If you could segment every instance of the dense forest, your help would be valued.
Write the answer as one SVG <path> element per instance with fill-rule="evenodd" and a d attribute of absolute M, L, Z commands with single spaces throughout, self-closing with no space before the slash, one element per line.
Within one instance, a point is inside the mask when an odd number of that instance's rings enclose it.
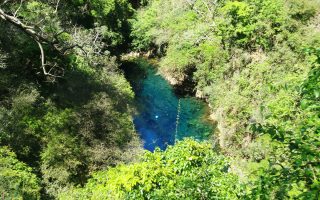
<path fill-rule="evenodd" d="M 0 0 L 0 199 L 158 199 L 298 199 L 320 199 L 320 0 L 78 0 Z M 135 61 L 138 55 L 156 59 L 158 73 L 177 89 L 205 101 L 210 107 L 210 118 L 217 125 L 209 140 L 199 141 L 188 137 L 163 150 L 147 151 L 143 149 L 143 141 L 136 130 L 133 118 L 137 111 L 134 101 L 136 95 L 125 75 L 122 66 Z"/>

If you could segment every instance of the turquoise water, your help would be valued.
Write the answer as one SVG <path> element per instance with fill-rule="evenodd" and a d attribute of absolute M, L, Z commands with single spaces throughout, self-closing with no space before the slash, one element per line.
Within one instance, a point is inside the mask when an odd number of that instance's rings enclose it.
<path fill-rule="evenodd" d="M 192 137 L 198 140 L 207 139 L 213 131 L 213 126 L 207 119 L 207 107 L 205 103 L 193 97 L 180 97 L 175 94 L 172 87 L 162 76 L 158 75 L 155 67 L 143 60 L 139 60 L 137 61 L 124 64 L 124 70 L 126 73 L 127 78 L 130 82 L 136 95 L 135 97 L 135 101 L 137 109 L 137 113 L 134 117 L 135 128 L 144 142 L 144 148 L 151 151 L 158 147 L 165 149 L 167 145 L 174 144 L 175 140 L 180 140 L 186 137 Z M 180 104 L 179 119 L 177 120 L 179 100 Z"/>

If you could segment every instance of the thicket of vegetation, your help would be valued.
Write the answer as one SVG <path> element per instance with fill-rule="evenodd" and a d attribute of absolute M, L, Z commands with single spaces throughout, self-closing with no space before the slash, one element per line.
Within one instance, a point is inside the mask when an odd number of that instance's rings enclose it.
<path fill-rule="evenodd" d="M 0 150 L 0 189 L 2 197 L 10 198 L 15 199 L 39 199 L 40 195 L 40 190 L 39 181 L 36 176 L 32 171 L 31 167 L 29 167 L 24 163 L 20 162 L 17 158 L 15 154 L 6 147 L 1 147 Z"/>
<path fill-rule="evenodd" d="M 237 176 L 228 172 L 229 168 L 229 164 L 226 158 L 214 151 L 209 143 L 199 143 L 190 139 L 188 139 L 169 147 L 164 153 L 157 149 L 154 153 L 147 152 L 139 163 L 128 165 L 121 165 L 106 171 L 98 172 L 89 181 L 84 189 L 78 189 L 62 194 L 60 199 L 156 199 L 237 199 L 244 191 L 239 183 Z"/>
<path fill-rule="evenodd" d="M 118 68 L 118 63 L 115 57 L 127 43 L 129 31 L 128 18 L 133 13 L 130 3 L 125 0 L 119 1 L 106 1 L 102 0 L 90 1 L 43 1 L 33 0 L 29 1 L 2 1 L 0 9 L 0 46 L 1 50 L 0 65 L 0 143 L 4 148 L 0 155 L 1 160 L 0 169 L 0 197 L 7 199 L 28 199 L 53 198 L 59 193 L 74 185 L 83 185 L 92 172 L 120 162 L 130 162 L 140 151 L 140 143 L 134 129 L 131 117 L 133 94 L 130 86 Z"/>
<path fill-rule="evenodd" d="M 138 12 L 133 23 L 133 44 L 137 50 L 144 51 L 152 50 L 161 55 L 160 70 L 165 77 L 174 84 L 182 87 L 185 80 L 192 79 L 196 84 L 197 95 L 206 99 L 212 108 L 212 117 L 218 124 L 218 132 L 216 137 L 224 154 L 233 157 L 232 170 L 238 173 L 246 182 L 252 182 L 253 192 L 262 198 L 271 199 L 295 198 L 314 199 L 319 198 L 320 156 L 319 147 L 320 115 L 319 55 L 320 39 L 320 2 L 316 0 L 245 0 L 241 1 L 225 0 L 186 0 L 151 0 L 148 5 Z"/>
<path fill-rule="evenodd" d="M 47 0 L 12 1 L 6 0 L 0 3 L 0 197 L 6 199 L 219 199 L 320 199 L 320 0 L 161 0 L 137 1 L 117 0 Z M 139 138 L 135 132 L 132 120 L 134 93 L 120 70 L 117 57 L 131 46 L 138 51 L 152 51 L 161 56 L 159 70 L 172 83 L 182 87 L 187 79 L 195 82 L 197 96 L 206 99 L 212 108 L 212 118 L 219 124 L 215 139 L 220 144 L 214 148 L 208 142 L 200 143 L 188 139 L 170 147 L 165 151 L 147 152 L 140 158 L 141 151 Z M 136 13 L 131 4 L 142 6 Z"/>

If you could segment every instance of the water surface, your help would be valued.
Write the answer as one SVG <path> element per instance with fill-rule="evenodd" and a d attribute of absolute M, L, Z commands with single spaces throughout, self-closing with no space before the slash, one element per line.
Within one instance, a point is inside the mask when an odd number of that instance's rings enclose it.
<path fill-rule="evenodd" d="M 165 149 L 167 145 L 174 144 L 175 140 L 180 140 L 186 137 L 192 137 L 198 140 L 207 139 L 213 131 L 213 125 L 207 120 L 208 116 L 208 108 L 205 103 L 193 97 L 180 97 L 176 95 L 171 85 L 161 76 L 157 72 L 156 68 L 144 60 L 139 59 L 134 62 L 127 63 L 123 66 L 127 77 L 131 84 L 136 95 L 135 100 L 137 108 L 137 113 L 134 117 L 134 123 L 137 131 L 140 135 L 144 143 L 144 148 L 151 151 L 158 147 Z M 180 109 L 177 108 L 180 103 Z"/>

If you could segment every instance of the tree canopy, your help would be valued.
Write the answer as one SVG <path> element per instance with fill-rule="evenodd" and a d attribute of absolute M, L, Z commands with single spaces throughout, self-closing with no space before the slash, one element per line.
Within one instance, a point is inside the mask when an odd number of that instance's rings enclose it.
<path fill-rule="evenodd" d="M 140 141 L 133 127 L 132 119 L 133 107 L 132 102 L 134 95 L 129 84 L 119 69 L 117 58 L 123 45 L 127 45 L 128 33 L 128 19 L 133 11 L 129 2 L 125 1 L 47 1 L 34 0 L 30 1 L 2 1 L 0 8 L 0 113 L 0 146 L 7 146 L 17 155 L 17 159 L 24 162 L 34 169 L 35 174 L 41 181 L 41 198 L 53 198 L 60 192 L 74 185 L 83 185 L 92 172 L 120 162 L 128 162 L 135 159 L 134 155 L 140 152 Z M 128 151 L 133 152 L 133 157 L 126 156 Z M 14 184 L 10 189 L 14 190 Z"/>
<path fill-rule="evenodd" d="M 19 161 L 16 156 L 14 152 L 10 151 L 7 147 L 1 147 L 0 150 L 0 189 L 2 198 L 8 199 L 12 198 L 13 199 L 40 199 L 40 184 L 39 180 L 36 176 L 32 171 L 31 167 L 29 167 L 24 163 Z"/>
<path fill-rule="evenodd" d="M 210 143 L 199 143 L 191 139 L 187 139 L 178 143 L 163 152 L 158 149 L 154 153 L 146 152 L 141 162 L 129 165 L 121 165 L 106 171 L 96 173 L 84 188 L 72 190 L 67 193 L 62 193 L 59 199 L 222 199 L 236 199 L 240 197 L 242 190 L 241 185 L 235 175 L 229 172 L 229 163 L 225 157 L 216 153 L 212 148 Z"/>
<path fill-rule="evenodd" d="M 0 4 L 0 198 L 7 199 L 215 199 L 320 199 L 320 1 L 318 0 L 123 0 L 19 0 L 2 0 Z M 142 143 L 135 129 L 133 117 L 136 113 L 135 95 L 120 65 L 129 52 L 156 58 L 158 63 L 156 70 L 176 88 L 184 89 L 190 85 L 195 86 L 189 95 L 195 95 L 210 104 L 211 117 L 217 128 L 210 141 L 201 142 L 190 139 L 178 142 L 164 151 L 143 152 Z"/>

